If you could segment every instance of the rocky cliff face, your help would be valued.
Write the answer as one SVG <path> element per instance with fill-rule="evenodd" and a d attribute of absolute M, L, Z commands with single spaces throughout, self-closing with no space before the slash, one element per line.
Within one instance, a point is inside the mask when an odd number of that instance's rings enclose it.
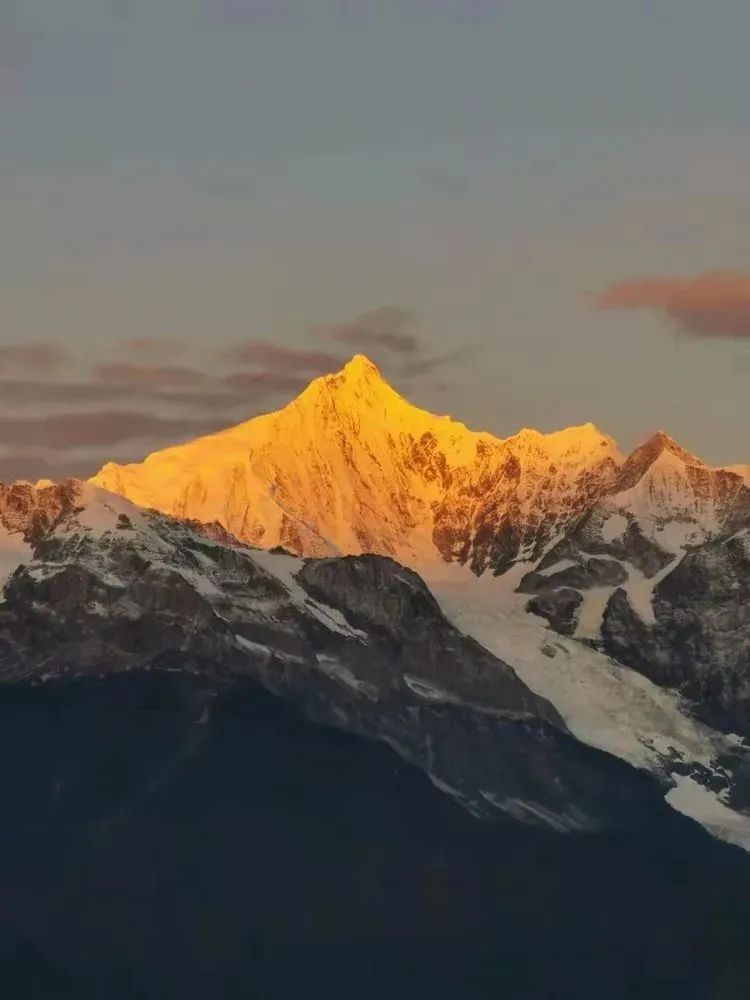
<path fill-rule="evenodd" d="M 750 519 L 750 490 L 737 472 L 709 468 L 661 433 L 633 454 L 620 470 L 613 493 L 604 495 L 522 580 L 519 589 L 530 594 L 529 610 L 546 618 L 554 629 L 594 644 L 660 684 L 675 688 L 696 703 L 697 710 L 722 726 L 748 733 L 750 721 L 750 565 L 747 554 Z"/>
<path fill-rule="evenodd" d="M 49 527 L 30 542 L 30 558 L 10 575 L 0 607 L 0 678 L 4 683 L 139 670 L 182 670 L 218 680 L 247 677 L 302 706 L 312 718 L 385 741 L 478 815 L 507 815 L 560 830 L 620 828 L 643 822 L 664 807 L 657 785 L 628 766 L 573 739 L 553 705 L 529 691 L 512 669 L 450 624 L 420 578 L 386 557 L 370 556 L 304 562 L 291 556 L 252 550 L 200 532 L 187 522 L 139 510 L 127 501 L 95 487 L 70 482 L 41 497 L 27 494 L 26 515 L 19 515 L 18 530 L 37 523 L 40 504 L 57 512 Z"/>
<path fill-rule="evenodd" d="M 562 831 L 633 827 L 651 822 L 681 779 L 713 796 L 720 795 L 707 819 L 691 803 L 678 805 L 721 836 L 744 843 L 745 805 L 745 749 L 707 730 L 700 732 L 671 707 L 669 726 L 684 734 L 668 749 L 646 712 L 625 744 L 580 734 L 585 743 L 574 737 L 556 707 L 539 693 L 545 684 L 528 687 L 506 659 L 500 658 L 450 622 L 420 576 L 385 556 L 367 555 L 302 560 L 286 552 L 246 548 L 217 524 L 203 525 L 142 509 L 93 485 L 70 481 L 57 487 L 17 489 L 12 504 L 14 530 L 3 539 L 7 560 L 14 559 L 0 605 L 0 682 L 34 682 L 137 671 L 178 671 L 199 675 L 209 686 L 249 678 L 297 704 L 313 719 L 385 742 L 478 816 L 509 816 Z M 554 672 L 553 650 L 543 643 L 539 656 Z M 527 670 L 528 650 L 518 650 Z M 45 511 L 46 527 L 40 530 L 40 510 Z M 621 703 L 623 718 L 634 708 Z"/>
<path fill-rule="evenodd" d="M 698 712 L 713 723 L 743 733 L 750 733 L 750 530 L 746 528 L 720 537 L 688 551 L 673 570 L 656 585 L 653 592 L 653 619 L 645 623 L 632 608 L 623 589 L 616 590 L 605 607 L 601 628 L 601 646 L 612 655 L 633 666 L 658 683 L 678 689 L 694 703 Z"/>

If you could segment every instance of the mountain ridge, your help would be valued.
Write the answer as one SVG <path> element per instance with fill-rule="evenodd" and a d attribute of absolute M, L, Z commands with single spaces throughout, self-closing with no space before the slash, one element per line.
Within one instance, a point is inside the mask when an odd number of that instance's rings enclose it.
<path fill-rule="evenodd" d="M 270 548 L 278 545 L 302 557 L 373 553 L 390 557 L 435 579 L 443 568 L 468 567 L 475 576 L 500 577 L 529 596 L 527 609 L 567 636 L 601 649 L 660 684 L 674 686 L 721 726 L 750 732 L 750 615 L 740 598 L 749 584 L 745 540 L 750 533 L 750 489 L 743 467 L 712 468 L 660 429 L 625 457 L 614 440 L 590 423 L 546 434 L 527 428 L 504 440 L 412 406 L 383 380 L 375 366 L 359 354 L 339 372 L 316 379 L 287 407 L 216 435 L 151 455 L 141 464 L 105 466 L 92 482 L 167 514 L 220 524 L 248 544 Z M 687 565 L 699 575 L 688 579 Z"/>
<path fill-rule="evenodd" d="M 614 441 L 589 423 L 548 434 L 525 428 L 505 439 L 472 429 L 448 416 L 437 416 L 411 405 L 384 380 L 375 366 L 362 355 L 356 355 L 340 372 L 315 379 L 287 406 L 214 434 L 149 455 L 142 463 L 106 464 L 91 480 L 142 505 L 179 515 L 219 521 L 241 539 L 269 547 L 278 544 L 302 554 L 321 554 L 319 539 L 299 536 L 298 528 L 267 495 L 272 484 L 286 507 L 314 513 L 317 531 L 342 551 L 378 551 L 410 564 L 459 558 L 466 548 L 473 550 L 473 529 L 478 503 L 492 486 L 508 493 L 520 459 L 527 455 L 532 479 L 519 492 L 575 490 L 574 478 L 586 467 L 605 466 L 611 471 L 622 459 Z M 483 550 L 476 558 L 480 572 L 492 562 L 491 554 Z M 555 484 L 555 463 L 565 466 Z M 554 469 L 546 484 L 541 469 Z M 464 520 L 460 527 L 453 523 L 455 514 Z M 525 523 L 528 543 L 534 531 Z"/>
<path fill-rule="evenodd" d="M 250 679 L 298 705 L 313 720 L 383 741 L 476 815 L 503 820 L 508 817 L 563 832 L 632 828 L 664 816 L 664 803 L 694 818 L 714 835 L 750 849 L 750 818 L 746 814 L 748 756 L 742 744 L 691 719 L 677 699 L 633 675 L 613 689 L 607 658 L 590 652 L 580 674 L 576 646 L 563 640 L 553 645 L 533 615 L 500 612 L 503 593 L 488 593 L 486 625 L 471 620 L 483 607 L 482 582 L 464 571 L 461 593 L 430 589 L 422 577 L 385 556 L 364 555 L 302 560 L 283 552 L 246 547 L 217 525 L 201 524 L 146 510 L 93 484 L 69 480 L 57 486 L 14 485 L 0 493 L 0 522 L 7 537 L 20 537 L 27 549 L 11 570 L 0 601 L 0 684 L 28 684 L 138 672 L 193 674 L 209 687 Z M 199 722 L 210 723 L 210 696 Z M 581 681 L 588 696 L 581 702 Z"/>
<path fill-rule="evenodd" d="M 378 552 L 412 566 L 444 562 L 468 563 L 476 573 L 505 573 L 514 563 L 538 561 L 601 497 L 630 489 L 652 470 L 673 461 L 708 474 L 719 474 L 660 430 L 626 457 L 613 439 L 590 422 L 547 433 L 525 427 L 506 439 L 472 429 L 448 416 L 437 416 L 412 405 L 384 380 L 376 366 L 363 355 L 356 355 L 338 372 L 316 378 L 287 406 L 212 435 L 153 453 L 140 463 L 105 465 L 91 480 L 138 503 L 177 516 L 219 522 L 244 542 L 270 548 L 278 544 L 301 555 Z M 722 473 L 742 481 L 741 467 Z"/>

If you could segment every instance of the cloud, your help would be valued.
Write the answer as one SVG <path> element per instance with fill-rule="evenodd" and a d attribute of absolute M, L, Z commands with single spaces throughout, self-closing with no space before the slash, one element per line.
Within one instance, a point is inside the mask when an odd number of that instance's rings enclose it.
<path fill-rule="evenodd" d="M 689 278 L 650 277 L 615 283 L 600 293 L 595 302 L 600 309 L 632 310 L 647 310 L 662 314 L 675 324 L 680 332 L 694 336 L 718 338 L 750 338 L 750 273 L 735 270 L 714 270 Z"/>
<path fill-rule="evenodd" d="M 126 363 L 109 363 L 97 366 L 94 371 L 97 378 L 104 382 L 119 384 L 127 384 L 139 386 L 181 387 L 202 385 L 208 381 L 208 377 L 203 373 L 190 368 L 179 366 Z"/>
<path fill-rule="evenodd" d="M 266 395 L 279 392 L 299 392 L 307 385 L 308 379 L 300 375 L 288 374 L 277 372 L 263 371 L 259 372 L 245 372 L 226 376 L 222 382 L 237 393 L 244 393 L 251 392 L 257 395 Z"/>
<path fill-rule="evenodd" d="M 174 345 L 173 341 L 155 337 L 144 336 L 127 338 L 119 342 L 119 346 L 122 351 L 133 356 L 142 357 L 159 357 L 170 354 L 174 351 Z"/>
<path fill-rule="evenodd" d="M 78 449 L 117 445 L 135 439 L 150 439 L 183 440 L 207 431 L 206 422 L 189 419 L 162 418 L 142 413 L 108 410 L 84 413 L 65 413 L 26 417 L 0 416 L 0 440 L 8 449 Z"/>
<path fill-rule="evenodd" d="M 56 345 L 40 341 L 34 341 L 23 344 L 0 345 L 0 366 L 27 370 L 40 373 L 52 371 L 60 367 L 67 359 L 67 354 L 63 349 Z"/>
<path fill-rule="evenodd" d="M 475 354 L 478 349 L 478 345 L 466 345 L 441 354 L 412 359 L 403 364 L 399 369 L 399 373 L 402 377 L 409 378 L 418 377 L 432 373 L 447 365 L 463 361 Z"/>
<path fill-rule="evenodd" d="M 34 482 L 42 478 L 56 480 L 71 475 L 69 470 L 62 473 L 60 467 L 41 455 L 27 452 L 10 452 L 0 456 L 0 482 L 5 483 L 18 480 L 25 480 Z"/>
<path fill-rule="evenodd" d="M 242 401 L 242 397 L 222 382 L 210 383 L 203 389 L 173 389 L 144 384 L 96 382 L 60 382 L 8 379 L 0 379 L 0 399 L 3 403 L 12 405 L 27 404 L 37 407 L 71 404 L 111 404 L 122 400 L 131 403 L 134 398 L 151 402 L 173 406 L 183 406 L 190 410 L 197 408 L 222 410 L 235 409 Z"/>
<path fill-rule="evenodd" d="M 339 343 L 366 350 L 381 348 L 399 353 L 415 353 L 418 349 L 418 339 L 409 330 L 417 320 L 417 315 L 410 310 L 397 306 L 384 306 L 362 313 L 351 321 L 325 326 L 314 327 L 315 332 Z"/>
<path fill-rule="evenodd" d="M 226 357 L 237 363 L 250 366 L 257 366 L 266 369 L 266 373 L 283 371 L 316 374 L 325 374 L 339 369 L 344 362 L 340 357 L 328 352 L 285 347 L 261 340 L 251 340 L 238 345 L 227 353 Z"/>

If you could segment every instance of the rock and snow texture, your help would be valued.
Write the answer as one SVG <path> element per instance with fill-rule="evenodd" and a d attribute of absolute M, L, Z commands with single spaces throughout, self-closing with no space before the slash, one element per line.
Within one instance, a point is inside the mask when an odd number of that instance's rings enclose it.
<path fill-rule="evenodd" d="M 736 471 L 709 468 L 662 433 L 656 435 L 624 463 L 612 493 L 603 496 L 521 581 L 518 589 L 529 595 L 528 608 L 561 633 L 592 643 L 660 684 L 673 687 L 694 702 L 703 716 L 724 727 L 750 732 L 750 565 L 745 540 L 750 533 L 750 491 Z"/>
<path fill-rule="evenodd" d="M 547 435 L 526 429 L 504 441 L 413 407 L 388 386 L 371 363 L 358 355 L 340 373 L 315 380 L 290 406 L 229 430 L 151 455 L 139 465 L 106 465 L 87 487 L 16 484 L 0 495 L 1 550 L 7 571 L 33 555 L 29 570 L 12 574 L 2 614 L 46 604 L 51 617 L 84 614 L 111 624 L 105 635 L 86 618 L 90 641 L 58 648 L 50 664 L 93 666 L 107 653 L 122 665 L 136 664 L 153 651 L 231 666 L 238 656 L 263 664 L 265 684 L 281 683 L 269 664 L 283 664 L 284 690 L 310 695 L 295 670 L 336 692 L 335 711 L 398 747 L 403 740 L 434 781 L 477 809 L 546 810 L 550 803 L 521 807 L 521 797 L 479 786 L 475 761 L 470 788 L 431 745 L 419 750 L 413 730 L 380 716 L 376 724 L 337 700 L 345 695 L 375 705 L 385 683 L 363 651 L 387 644 L 388 692 L 397 690 L 427 727 L 438 725 L 428 712 L 462 711 L 518 725 L 523 713 L 493 704 L 490 689 L 460 676 L 425 633 L 407 661 L 399 658 L 410 631 L 405 621 L 394 639 L 372 600 L 379 570 L 365 560 L 365 608 L 354 607 L 341 582 L 356 592 L 361 583 L 340 553 L 388 555 L 433 580 L 447 613 L 558 711 L 579 740 L 660 776 L 675 808 L 689 809 L 711 829 L 730 811 L 733 839 L 744 838 L 747 764 L 744 747 L 694 719 L 731 731 L 750 732 L 750 466 L 711 469 L 660 431 L 625 459 L 611 440 L 589 424 Z M 389 563 L 386 592 L 397 591 L 396 611 L 421 597 L 414 575 Z M 145 631 L 144 649 L 123 649 L 118 627 L 127 619 Z M 227 532 L 251 545 L 317 557 L 321 563 L 239 549 Z M 28 648 L 5 644 L 4 659 L 28 670 Z M 461 601 L 440 576 L 455 571 L 461 578 Z M 557 803 L 557 822 L 574 828 L 577 819 Z M 181 622 L 182 638 L 160 624 L 166 614 Z M 312 654 L 305 644 L 313 633 L 323 646 Z M 189 520 L 203 524 L 196 537 Z M 464 760 L 476 750 L 461 746 Z M 486 737 L 497 750 L 498 734 Z"/>
<path fill-rule="evenodd" d="M 458 567 L 446 567 L 427 580 L 448 617 L 491 652 L 512 664 L 519 677 L 536 693 L 553 703 L 574 735 L 583 742 L 607 752 L 639 768 L 655 774 L 663 781 L 668 804 L 704 825 L 712 834 L 750 850 L 750 817 L 746 774 L 750 756 L 750 742 L 737 736 L 724 734 L 695 719 L 688 704 L 673 691 L 660 687 L 636 671 L 571 638 L 556 634 L 543 626 L 540 619 L 525 612 L 525 598 L 514 591 L 515 579 L 483 577 L 478 580 Z"/>
<path fill-rule="evenodd" d="M 368 360 L 358 355 L 339 373 L 317 379 L 288 407 L 221 433 L 151 455 L 142 464 L 104 467 L 94 481 L 141 504 L 178 516 L 218 522 L 247 543 L 309 555 L 382 553 L 422 572 L 449 562 L 468 566 L 476 574 L 504 575 L 517 566 L 527 566 L 519 589 L 528 595 L 528 608 L 561 633 L 598 646 L 660 683 L 677 686 L 686 696 L 710 705 L 721 725 L 750 727 L 750 627 L 745 596 L 748 572 L 734 536 L 750 527 L 749 467 L 711 468 L 660 431 L 624 459 L 614 442 L 589 424 L 550 434 L 525 429 L 504 441 L 413 407 L 388 386 Z M 729 589 L 716 582 L 688 583 L 685 565 L 729 579 Z"/>
<path fill-rule="evenodd" d="M 524 597 L 513 592 L 522 568 L 499 579 L 450 564 L 431 567 L 434 598 L 418 575 L 388 559 L 373 556 L 303 560 L 290 555 L 242 547 L 218 525 L 198 525 L 145 510 L 94 485 L 70 481 L 57 487 L 17 486 L 2 510 L 24 548 L 20 566 L 11 574 L 0 607 L 0 675 L 4 680 L 47 679 L 79 673 L 159 667 L 197 670 L 213 678 L 246 674 L 304 705 L 313 716 L 383 740 L 427 772 L 433 781 L 480 815 L 499 812 L 565 830 L 627 824 L 623 809 L 640 816 L 656 807 L 630 774 L 576 748 L 576 739 L 657 777 L 670 805 L 703 823 L 713 834 L 750 845 L 749 821 L 735 808 L 734 769 L 748 768 L 750 758 L 740 741 L 720 735 L 692 719 L 678 697 L 572 639 L 557 638 L 523 610 Z"/>
<path fill-rule="evenodd" d="M 15 526 L 29 537 L 30 558 L 9 576 L 0 610 L 0 682 L 35 681 L 139 669 L 187 670 L 202 675 L 208 688 L 248 676 L 299 704 L 312 718 L 384 741 L 427 773 L 432 781 L 479 815 L 514 815 L 558 830 L 642 828 L 670 814 L 656 785 L 628 766 L 577 741 L 550 702 L 531 691 L 510 666 L 452 625 L 418 574 L 382 556 L 364 556 L 311 560 L 243 547 L 216 525 L 201 526 L 144 510 L 93 485 L 70 481 L 41 496 L 24 495 Z M 46 527 L 40 529 L 35 512 L 41 504 L 51 515 Z"/>
<path fill-rule="evenodd" d="M 369 552 L 387 555 L 411 566 L 446 560 L 470 561 L 476 571 L 504 569 L 517 559 L 541 553 L 552 538 L 578 517 L 609 483 L 621 459 L 614 443 L 590 424 L 547 435 L 526 429 L 506 440 L 468 430 L 463 424 L 422 411 L 399 396 L 365 357 L 357 356 L 339 373 L 316 379 L 299 397 L 282 410 L 196 441 L 150 455 L 143 463 L 123 466 L 108 463 L 93 480 L 99 485 L 122 494 L 141 505 L 179 516 L 219 522 L 244 542 L 270 548 L 278 545 L 303 555 L 330 555 L 333 547 L 346 554 Z"/>

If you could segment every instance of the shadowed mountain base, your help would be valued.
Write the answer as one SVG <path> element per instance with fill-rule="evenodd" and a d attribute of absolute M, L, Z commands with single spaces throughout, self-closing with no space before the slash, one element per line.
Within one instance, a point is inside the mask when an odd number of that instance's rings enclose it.
<path fill-rule="evenodd" d="M 557 835 L 516 824 L 477 821 L 386 748 L 303 720 L 297 709 L 248 683 L 217 688 L 176 673 L 5 689 L 0 692 L 0 780 L 3 790 L 3 822 L 0 826 L 0 994 L 10 998 L 189 1000 L 193 998 L 382 997 L 549 997 L 728 1000 L 750 994 L 750 866 L 746 854 L 718 842 L 674 813 L 642 835 Z"/>

